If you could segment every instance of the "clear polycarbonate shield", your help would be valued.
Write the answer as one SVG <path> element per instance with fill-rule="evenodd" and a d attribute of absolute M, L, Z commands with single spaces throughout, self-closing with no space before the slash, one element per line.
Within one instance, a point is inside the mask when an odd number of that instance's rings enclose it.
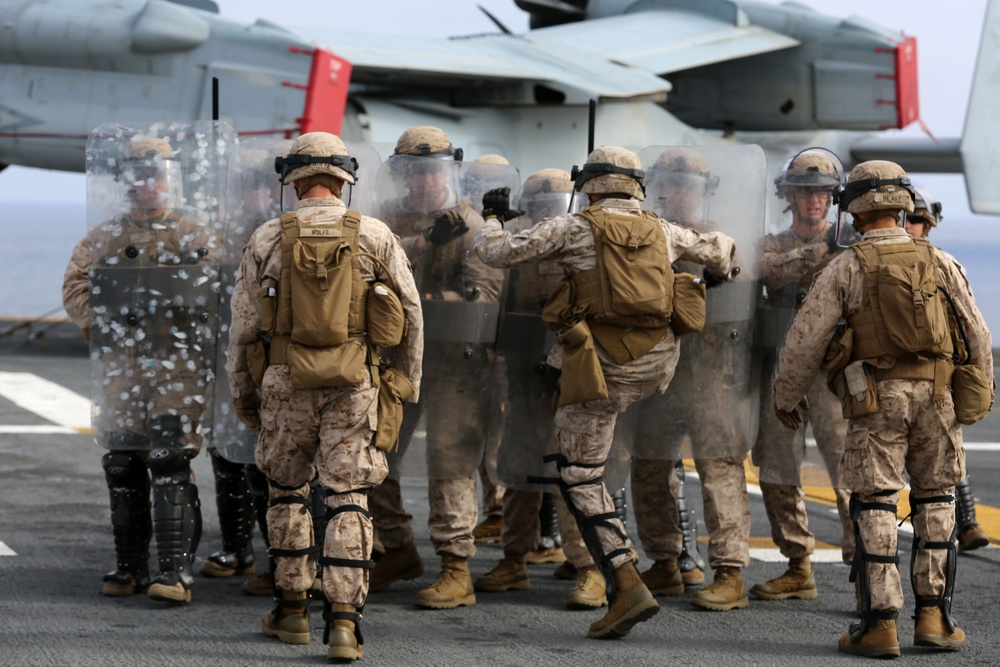
<path fill-rule="evenodd" d="M 382 160 L 377 151 L 372 145 L 361 142 L 345 142 L 349 154 L 357 160 L 358 165 L 355 185 L 346 185 L 343 194 L 343 200 L 348 207 L 358 211 L 364 215 L 372 216 L 376 208 L 375 202 L 377 177 L 381 167 Z"/>
<path fill-rule="evenodd" d="M 628 440 L 637 459 L 656 459 L 741 457 L 749 450 L 757 429 L 759 393 L 753 351 L 755 309 L 759 292 L 759 245 L 764 232 L 766 161 L 758 146 L 713 146 L 709 147 L 650 147 L 639 153 L 647 175 L 645 207 L 678 226 L 701 233 L 722 233 L 732 238 L 737 246 L 731 280 L 707 290 L 705 327 L 701 332 L 684 335 L 680 340 L 680 356 L 666 394 L 649 397 L 632 408 L 633 418 L 619 429 L 619 436 Z M 674 263 L 677 280 L 703 280 L 706 266 L 682 257 Z M 623 430 L 627 424 L 633 431 Z"/>
<path fill-rule="evenodd" d="M 840 478 L 836 471 L 846 429 L 838 399 L 825 387 L 822 373 L 810 395 L 810 410 L 804 426 L 794 431 L 785 428 L 774 414 L 773 385 L 786 335 L 816 276 L 841 252 L 858 239 L 849 222 L 838 226 L 835 198 L 844 178 L 844 170 L 838 157 L 827 149 L 811 148 L 792 155 L 776 178 L 773 204 L 786 212 L 787 228 L 763 238 L 761 259 L 762 297 L 759 305 L 755 355 L 759 365 L 761 402 L 758 434 L 753 449 L 753 463 L 759 467 L 755 472 L 763 482 L 785 485 L 837 486 Z M 822 451 L 815 443 L 823 441 Z"/>
<path fill-rule="evenodd" d="M 552 492 L 552 486 L 530 481 L 534 478 L 557 478 L 558 474 L 554 463 L 544 463 L 543 456 L 556 453 L 553 419 L 560 371 L 546 365 L 546 357 L 556 338 L 542 320 L 541 313 L 549 295 L 563 276 L 561 268 L 551 260 L 510 268 L 497 339 L 496 387 L 491 411 L 488 444 L 487 469 L 492 479 L 510 488 Z M 526 214 L 505 222 L 505 228 L 516 234 L 531 228 L 543 219 L 566 214 L 570 201 L 572 183 L 567 181 L 564 191 L 552 192 L 550 188 L 521 197 L 517 205 Z"/>
<path fill-rule="evenodd" d="M 93 431 L 98 442 L 111 449 L 140 450 L 169 443 L 192 447 L 211 437 L 220 287 L 220 260 L 224 245 L 224 221 L 231 211 L 227 205 L 229 163 L 238 140 L 230 125 L 214 121 L 185 124 L 163 123 L 141 128 L 110 124 L 99 126 L 87 141 L 88 242 L 91 253 L 89 285 Z"/>
<path fill-rule="evenodd" d="M 237 418 L 228 383 L 225 379 L 225 366 L 231 319 L 231 298 L 235 283 L 235 277 L 243 255 L 243 249 L 254 232 L 265 222 L 281 216 L 282 196 L 286 205 L 294 209 L 296 198 L 292 185 L 282 186 L 273 165 L 275 157 L 286 154 L 291 144 L 289 140 L 259 137 L 241 141 L 230 163 L 230 213 L 227 217 L 220 262 L 219 327 L 216 361 L 216 374 L 219 379 L 215 386 L 213 443 L 221 455 L 229 461 L 246 464 L 253 463 L 258 432 L 250 429 Z"/>
<path fill-rule="evenodd" d="M 404 475 L 425 475 L 435 478 L 457 478 L 474 474 L 483 457 L 493 385 L 493 358 L 505 272 L 486 266 L 474 252 L 473 242 L 483 223 L 478 206 L 468 199 L 465 188 L 479 182 L 510 183 L 514 169 L 508 166 L 461 163 L 452 159 L 396 155 L 384 162 L 376 182 L 376 216 L 398 235 L 410 261 L 422 300 L 425 344 L 420 404 L 406 409 L 400 441 L 401 455 L 393 457 L 394 472 Z"/>

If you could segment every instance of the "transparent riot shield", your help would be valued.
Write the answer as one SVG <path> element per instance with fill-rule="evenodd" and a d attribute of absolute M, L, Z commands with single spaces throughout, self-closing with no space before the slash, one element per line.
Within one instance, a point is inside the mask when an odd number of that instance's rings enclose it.
<path fill-rule="evenodd" d="M 189 124 L 163 123 L 141 128 L 110 124 L 97 127 L 87 141 L 88 241 L 91 251 L 89 275 L 90 333 L 94 434 L 99 443 L 111 449 L 140 450 L 167 444 L 195 447 L 211 437 L 219 308 L 220 266 L 227 206 L 229 161 L 237 144 L 235 132 L 226 123 L 204 122 Z"/>
<path fill-rule="evenodd" d="M 757 430 L 759 391 L 752 359 L 755 309 L 759 291 L 758 249 L 764 229 L 766 162 L 762 150 L 756 146 L 715 146 L 711 147 L 650 147 L 639 153 L 647 175 L 645 207 L 681 227 L 701 233 L 720 232 L 734 239 L 737 248 L 732 279 L 708 290 L 706 301 L 706 323 L 702 332 L 685 335 L 679 341 L 679 359 L 666 393 L 650 397 L 632 407 L 630 419 L 621 420 L 617 436 L 628 441 L 635 459 L 721 458 L 746 456 Z M 673 264 L 677 280 L 704 280 L 705 266 L 682 257 Z"/>
<path fill-rule="evenodd" d="M 293 210 L 296 200 L 294 188 L 287 186 L 282 187 L 274 167 L 274 158 L 286 153 L 291 144 L 289 140 L 255 137 L 240 142 L 230 163 L 230 213 L 227 217 L 220 260 L 219 329 L 216 360 L 216 374 L 219 379 L 215 386 L 214 421 L 214 444 L 220 454 L 231 462 L 245 464 L 253 463 L 258 432 L 251 429 L 237 419 L 228 383 L 225 379 L 225 366 L 231 318 L 231 297 L 235 284 L 235 276 L 242 259 L 243 249 L 255 230 L 266 221 L 280 217 L 282 202 Z"/>
<path fill-rule="evenodd" d="M 786 212 L 789 227 L 775 234 L 769 234 L 762 240 L 761 265 L 762 298 L 759 305 L 755 355 L 759 363 L 761 402 L 758 434 L 753 449 L 753 463 L 759 468 L 756 472 L 762 482 L 782 485 L 827 487 L 840 485 L 838 469 L 847 423 L 842 417 L 839 401 L 825 386 L 825 373 L 821 372 L 808 392 L 809 409 L 802 427 L 794 431 L 785 428 L 774 414 L 773 385 L 786 335 L 815 278 L 837 255 L 859 239 L 849 224 L 839 226 L 837 218 L 836 194 L 844 180 L 844 169 L 838 157 L 826 148 L 809 148 L 791 156 L 775 180 L 775 204 Z"/>
<path fill-rule="evenodd" d="M 483 223 L 478 205 L 468 200 L 464 189 L 480 182 L 497 182 L 496 188 L 509 183 L 513 168 L 508 166 L 461 163 L 452 159 L 394 155 L 383 164 L 376 182 L 376 217 L 385 222 L 400 238 L 412 266 L 416 285 L 422 297 L 425 343 L 420 404 L 406 407 L 398 454 L 389 459 L 393 472 L 403 475 L 424 475 L 434 478 L 459 478 L 474 474 L 483 457 L 493 384 L 494 347 L 506 272 L 486 266 L 473 251 L 473 241 Z"/>
<path fill-rule="evenodd" d="M 344 142 L 350 155 L 356 158 L 358 165 L 356 176 L 356 181 L 354 185 L 345 185 L 343 196 L 344 203 L 351 209 L 357 210 L 364 215 L 373 216 L 376 206 L 375 202 L 377 178 L 382 162 L 378 153 L 372 145 L 361 142 Z"/>

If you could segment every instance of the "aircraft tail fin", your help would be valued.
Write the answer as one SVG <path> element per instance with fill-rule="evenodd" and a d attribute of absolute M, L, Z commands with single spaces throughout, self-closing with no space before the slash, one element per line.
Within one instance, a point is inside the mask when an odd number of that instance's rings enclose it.
<path fill-rule="evenodd" d="M 970 208 L 976 213 L 1000 215 L 1000 189 L 996 186 L 1000 179 L 1000 114 L 996 102 L 1000 97 L 1000 44 L 994 37 L 1000 33 L 1000 0 L 989 0 L 987 8 L 960 150 L 963 161 Z"/>

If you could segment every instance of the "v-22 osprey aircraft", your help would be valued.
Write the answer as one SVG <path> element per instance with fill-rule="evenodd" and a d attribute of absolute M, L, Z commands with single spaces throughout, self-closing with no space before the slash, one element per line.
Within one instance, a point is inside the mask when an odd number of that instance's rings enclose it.
<path fill-rule="evenodd" d="M 850 163 L 875 157 L 897 160 L 910 171 L 965 172 L 972 206 L 976 212 L 1000 214 L 1000 191 L 993 187 L 1000 122 L 989 114 L 990 101 L 998 98 L 1000 56 L 991 40 L 983 40 L 963 139 L 891 141 L 870 133 L 909 125 L 919 118 L 916 40 L 860 18 L 836 19 L 792 3 L 780 5 L 724 0 L 514 0 L 530 17 L 531 30 L 518 36 L 497 22 L 498 33 L 454 38 L 394 37 L 318 29 L 297 32 L 261 19 L 248 26 L 222 17 L 209 0 L 1 0 L 0 5 L 0 163 L 83 172 L 85 137 L 103 122 L 189 121 L 212 117 L 212 78 L 220 80 L 220 114 L 244 136 L 290 136 L 313 130 L 335 131 L 348 140 L 388 145 L 407 127 L 427 123 L 441 126 L 469 154 L 502 153 L 526 173 L 542 167 L 580 163 L 584 154 L 589 100 L 599 100 L 595 132 L 600 143 L 630 146 L 751 142 L 763 145 L 773 173 L 797 147 L 827 145 Z M 1000 30 L 1000 3 L 990 2 L 983 33 Z"/>

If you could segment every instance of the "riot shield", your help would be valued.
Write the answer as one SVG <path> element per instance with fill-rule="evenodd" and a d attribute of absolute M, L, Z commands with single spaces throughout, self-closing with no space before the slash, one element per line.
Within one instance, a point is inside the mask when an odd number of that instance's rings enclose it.
<path fill-rule="evenodd" d="M 716 146 L 708 147 L 650 147 L 639 153 L 647 175 L 645 207 L 679 226 L 702 233 L 719 231 L 733 238 L 736 245 L 735 274 L 731 280 L 708 290 L 706 301 L 706 323 L 703 331 L 681 337 L 679 360 L 666 393 L 645 399 L 631 409 L 632 418 L 621 420 L 617 435 L 631 443 L 631 450 L 636 459 L 658 459 L 744 457 L 757 431 L 759 394 L 757 376 L 752 362 L 755 309 L 759 291 L 758 248 L 764 229 L 766 163 L 762 150 L 756 146 Z M 681 258 L 673 264 L 676 271 L 679 280 L 703 279 L 705 266 Z"/>
<path fill-rule="evenodd" d="M 468 200 L 464 188 L 476 185 L 478 190 L 510 184 L 514 169 L 508 166 L 466 163 L 433 157 L 394 155 L 383 164 L 376 182 L 376 217 L 385 222 L 399 237 L 413 269 L 415 281 L 422 298 L 425 344 L 420 405 L 406 407 L 398 455 L 389 458 L 393 472 L 402 475 L 424 475 L 434 478 L 460 478 L 474 474 L 483 457 L 493 382 L 493 357 L 505 272 L 486 266 L 473 251 L 473 241 L 483 223 L 478 205 Z"/>
<path fill-rule="evenodd" d="M 789 227 L 762 240 L 761 273 L 763 292 L 758 311 L 758 323 L 755 355 L 759 361 L 761 397 L 759 429 L 753 451 L 753 463 L 759 467 L 757 474 L 762 482 L 782 485 L 827 487 L 840 485 L 838 470 L 847 421 L 842 419 L 839 401 L 825 386 L 825 374 L 821 373 L 808 392 L 810 407 L 802 427 L 794 431 L 785 428 L 774 415 L 773 385 L 786 335 L 815 277 L 835 257 L 859 238 L 849 224 L 841 226 L 837 220 L 836 194 L 844 179 L 844 169 L 838 157 L 826 148 L 809 148 L 791 156 L 775 180 L 775 203 L 788 214 Z"/>
<path fill-rule="evenodd" d="M 258 432 L 250 429 L 236 417 L 228 382 L 224 381 L 231 315 L 231 297 L 235 284 L 235 276 L 242 259 L 243 249 L 255 230 L 266 221 L 280 216 L 282 203 L 293 209 L 296 201 L 294 188 L 290 185 L 282 187 L 274 168 L 274 157 L 286 154 L 292 142 L 282 139 L 255 137 L 240 142 L 230 163 L 230 214 L 227 219 L 220 260 L 219 327 L 216 361 L 216 374 L 220 380 L 215 385 L 213 442 L 220 455 L 231 462 L 245 464 L 253 463 Z"/>
<path fill-rule="evenodd" d="M 89 275 L 90 334 L 94 436 L 101 444 L 112 449 L 139 450 L 171 444 L 197 448 L 211 435 L 219 306 L 219 261 L 224 239 L 222 220 L 227 216 L 228 164 L 237 142 L 234 130 L 222 122 L 204 122 L 189 124 L 159 124 L 138 129 L 110 123 L 96 128 L 87 141 L 88 241 L 91 253 Z"/>

